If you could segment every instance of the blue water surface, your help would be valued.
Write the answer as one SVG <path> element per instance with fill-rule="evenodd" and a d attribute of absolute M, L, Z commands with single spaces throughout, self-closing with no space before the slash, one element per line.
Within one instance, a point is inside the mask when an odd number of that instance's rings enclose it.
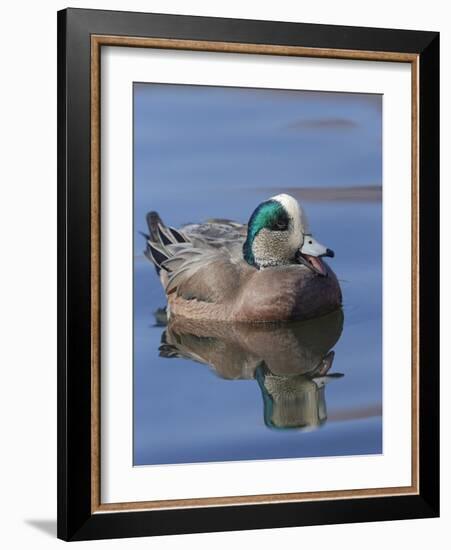
<path fill-rule="evenodd" d="M 325 422 L 310 429 L 280 429 L 265 423 L 265 398 L 257 379 L 223 380 L 213 368 L 188 359 L 158 355 L 165 326 L 159 326 L 153 313 L 165 305 L 165 296 L 153 267 L 143 256 L 144 241 L 138 232 L 146 230 L 145 213 L 156 209 L 167 223 L 175 226 L 212 217 L 229 217 L 245 223 L 258 202 L 289 188 L 373 186 L 381 184 L 381 97 L 372 95 L 250 90 L 188 86 L 134 84 L 134 231 L 135 235 L 134 286 L 134 465 L 372 454 L 382 452 L 382 204 L 377 201 L 314 200 L 303 202 L 314 236 L 337 254 L 329 263 L 339 278 L 343 293 L 344 324 L 341 336 L 333 348 L 335 355 L 332 370 L 345 376 L 331 380 L 324 389 Z"/>

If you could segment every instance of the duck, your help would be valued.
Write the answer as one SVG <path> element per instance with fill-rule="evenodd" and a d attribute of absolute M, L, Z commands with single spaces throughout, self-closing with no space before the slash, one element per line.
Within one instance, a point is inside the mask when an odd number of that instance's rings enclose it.
<path fill-rule="evenodd" d="M 164 223 L 157 212 L 152 211 L 147 214 L 148 233 L 143 233 L 147 243 L 144 254 L 154 266 L 166 294 L 168 317 L 178 316 L 189 319 L 234 322 L 249 322 L 253 323 L 306 320 L 325 315 L 341 307 L 342 294 L 336 275 L 323 258 L 334 258 L 334 252 L 315 239 L 310 231 L 305 211 L 296 199 L 284 193 L 270 197 L 255 208 L 246 224 L 227 219 L 210 219 L 205 222 L 185 225 L 177 229 Z"/>

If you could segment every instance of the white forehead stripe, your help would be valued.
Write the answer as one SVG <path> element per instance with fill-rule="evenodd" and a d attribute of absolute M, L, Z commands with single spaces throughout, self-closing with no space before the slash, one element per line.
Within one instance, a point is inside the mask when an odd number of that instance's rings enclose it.
<path fill-rule="evenodd" d="M 284 207 L 288 214 L 293 220 L 296 224 L 299 219 L 300 225 L 300 230 L 304 233 L 308 232 L 308 221 L 304 211 L 301 206 L 295 198 L 290 195 L 284 193 L 271 197 L 271 200 L 274 200 L 280 203 Z"/>

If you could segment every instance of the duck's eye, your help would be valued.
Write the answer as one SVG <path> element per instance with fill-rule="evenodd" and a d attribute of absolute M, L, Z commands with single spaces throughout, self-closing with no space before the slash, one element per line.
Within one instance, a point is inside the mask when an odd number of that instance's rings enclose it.
<path fill-rule="evenodd" d="M 274 229 L 280 230 L 284 230 L 287 229 L 288 225 L 288 223 L 286 220 L 280 219 L 281 220 L 277 220 L 274 225 Z"/>

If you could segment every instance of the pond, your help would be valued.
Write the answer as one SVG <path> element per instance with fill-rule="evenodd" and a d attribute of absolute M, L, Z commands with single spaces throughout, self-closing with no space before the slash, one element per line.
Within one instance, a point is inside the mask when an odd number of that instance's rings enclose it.
<path fill-rule="evenodd" d="M 178 87 L 177 94 L 166 93 L 173 88 L 141 84 L 135 91 L 134 333 L 134 465 L 141 465 L 375 454 L 382 452 L 382 216 L 381 187 L 373 184 L 381 179 L 380 105 L 366 96 L 343 101 L 344 94 L 330 94 L 329 102 L 315 96 L 290 97 L 253 93 L 247 105 L 248 95 L 233 90 L 232 96 L 221 89 L 202 98 L 189 87 Z M 259 327 L 215 324 L 190 326 L 165 326 L 165 296 L 153 265 L 141 254 L 146 244 L 138 231 L 146 231 L 145 212 L 157 209 L 165 222 L 175 227 L 213 217 L 232 218 L 245 224 L 256 205 L 281 191 L 291 193 L 303 203 L 314 237 L 336 253 L 328 262 L 339 279 L 343 295 L 343 310 L 308 322 Z M 297 119 L 307 112 L 310 122 L 294 131 L 285 129 L 283 148 L 277 132 L 295 110 Z M 312 165 L 312 158 L 320 168 L 306 179 L 293 172 L 295 166 Z M 315 127 L 312 120 L 325 114 L 334 124 Z M 266 126 L 273 129 L 262 142 L 263 116 L 267 116 Z M 224 131 L 209 134 L 207 130 L 220 121 Z M 257 147 L 263 156 L 249 168 Z M 301 145 L 314 132 L 307 151 Z M 249 129 L 245 118 L 259 122 Z M 227 163 L 219 154 L 227 150 Z M 284 179 L 274 178 L 277 169 Z M 237 181 L 236 173 L 243 174 L 243 180 Z M 247 138 L 236 140 L 236 133 Z"/>

